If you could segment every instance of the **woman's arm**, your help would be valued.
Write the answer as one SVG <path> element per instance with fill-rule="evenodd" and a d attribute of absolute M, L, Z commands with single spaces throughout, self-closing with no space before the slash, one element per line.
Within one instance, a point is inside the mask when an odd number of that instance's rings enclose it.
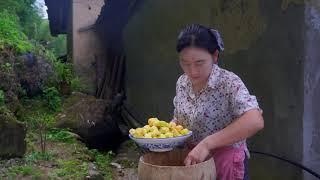
<path fill-rule="evenodd" d="M 205 160 L 209 154 L 211 150 L 212 150 L 229 145 L 233 144 L 247 138 L 252 136 L 264 127 L 264 121 L 261 113 L 258 109 L 254 109 L 246 112 L 239 118 L 234 121 L 229 125 L 223 129 L 209 136 L 204 139 L 190 152 L 185 160 L 185 165 L 190 165 L 199 163 Z"/>
<path fill-rule="evenodd" d="M 261 112 L 256 109 L 254 109 L 246 112 L 239 118 L 235 120 L 235 121 L 223 129 L 207 137 L 203 140 L 207 147 L 211 150 L 230 145 L 250 137 L 252 136 L 260 130 L 264 128 L 264 121 Z"/>

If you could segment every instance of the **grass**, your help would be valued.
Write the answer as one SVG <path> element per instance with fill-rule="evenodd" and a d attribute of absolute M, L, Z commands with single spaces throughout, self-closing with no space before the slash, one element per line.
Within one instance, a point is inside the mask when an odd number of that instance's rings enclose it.
<path fill-rule="evenodd" d="M 89 174 L 89 164 L 93 164 L 98 172 L 106 179 L 112 179 L 112 169 L 110 164 L 115 156 L 112 152 L 101 152 L 94 149 L 89 149 L 82 143 L 78 141 L 72 136 L 70 136 L 69 131 L 62 129 L 54 129 L 49 133 L 48 144 L 48 148 L 46 153 L 42 153 L 38 142 L 39 140 L 36 133 L 29 132 L 27 138 L 28 140 L 27 153 L 22 160 L 22 163 L 7 167 L 6 174 L 0 174 L 0 179 L 4 178 L 9 179 L 74 179 L 85 179 Z"/>
<path fill-rule="evenodd" d="M 88 175 L 88 162 L 82 161 L 77 159 L 69 160 L 59 159 L 57 160 L 58 166 L 58 168 L 49 173 L 48 177 L 53 179 L 56 178 L 62 177 L 65 179 L 82 179 Z"/>
<path fill-rule="evenodd" d="M 23 165 L 21 166 L 16 166 L 9 168 L 8 173 L 8 178 L 11 179 L 21 179 L 19 178 L 24 177 L 28 176 L 32 178 L 33 179 L 40 179 L 42 175 L 41 171 L 36 167 L 32 165 Z"/>

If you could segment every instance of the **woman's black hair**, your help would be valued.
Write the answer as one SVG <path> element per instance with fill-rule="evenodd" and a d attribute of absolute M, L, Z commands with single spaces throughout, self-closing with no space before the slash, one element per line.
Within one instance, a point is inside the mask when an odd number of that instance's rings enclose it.
<path fill-rule="evenodd" d="M 184 48 L 190 47 L 194 47 L 201 48 L 206 50 L 210 53 L 212 54 L 217 50 L 220 52 L 224 50 L 224 47 L 222 39 L 218 31 L 214 29 L 206 27 L 202 25 L 196 24 L 192 24 L 190 25 L 189 25 L 183 29 L 181 31 L 178 37 L 176 48 L 177 52 L 181 52 Z"/>

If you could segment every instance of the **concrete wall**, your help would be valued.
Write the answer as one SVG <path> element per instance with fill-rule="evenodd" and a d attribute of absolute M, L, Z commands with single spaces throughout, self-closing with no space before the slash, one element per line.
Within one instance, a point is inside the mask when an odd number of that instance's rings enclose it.
<path fill-rule="evenodd" d="M 303 34 L 304 30 L 304 6 L 294 6 L 291 4 L 284 10 L 280 1 L 260 1 L 260 13 L 264 20 L 265 26 L 263 34 L 245 50 L 241 50 L 224 56 L 224 66 L 233 71 L 241 77 L 252 93 L 256 95 L 261 106 L 264 111 L 265 125 L 265 129 L 254 137 L 249 140 L 249 145 L 251 150 L 260 151 L 275 154 L 300 163 L 302 162 L 303 150 L 303 102 L 304 70 L 303 66 L 304 60 L 304 38 Z M 281 161 L 259 155 L 253 154 L 250 163 L 250 172 L 252 179 L 276 179 L 297 180 L 302 179 L 302 171 L 298 168 Z"/>
<path fill-rule="evenodd" d="M 101 8 L 104 4 L 104 0 L 73 0 L 72 3 L 72 39 L 72 58 L 74 65 L 76 73 L 80 76 L 81 83 L 85 86 L 87 93 L 94 94 L 96 89 L 96 62 L 97 58 L 105 57 L 104 56 L 103 42 L 100 42 L 96 32 L 92 29 L 86 28 L 94 24 L 99 14 L 100 14 Z M 79 30 L 83 30 L 80 33 Z"/>
<path fill-rule="evenodd" d="M 304 153 L 303 160 L 304 164 L 313 169 L 320 174 L 320 107 L 320 50 L 319 52 L 320 44 L 320 1 L 316 0 L 313 0 L 306 4 L 305 13 L 305 20 L 307 28 L 305 32 L 305 56 L 304 81 L 304 96 L 305 100 L 304 107 L 304 122 L 303 126 L 304 132 Z M 305 173 L 305 179 L 310 180 L 314 179 L 309 174 Z"/>
<path fill-rule="evenodd" d="M 225 41 L 226 50 L 221 58 L 223 67 L 233 71 L 241 77 L 252 93 L 256 95 L 264 112 L 265 124 L 265 129 L 253 138 L 249 140 L 250 148 L 254 150 L 272 153 L 300 163 L 306 162 L 313 169 L 318 170 L 319 145 L 315 142 L 319 139 L 319 115 L 316 109 L 320 101 L 315 98 L 319 98 L 319 79 L 313 83 L 306 83 L 305 75 L 309 73 L 310 78 L 317 74 L 317 68 L 319 60 L 318 55 L 309 53 L 310 47 L 319 49 L 318 40 L 313 37 L 320 31 L 315 30 L 307 31 L 306 21 L 314 21 L 306 17 L 306 6 L 303 0 L 265 0 L 255 1 L 233 0 L 229 1 L 219 0 L 215 1 L 207 0 L 196 1 L 188 0 L 146 0 L 129 22 L 124 32 L 127 58 L 127 90 L 128 100 L 133 107 L 141 116 L 141 121 L 145 121 L 149 116 L 157 116 L 162 119 L 170 119 L 173 111 L 172 100 L 175 93 L 175 83 L 181 71 L 179 67 L 175 50 L 176 37 L 181 28 L 190 23 L 199 23 L 212 26 L 220 30 Z M 266 179 L 299 180 L 303 179 L 303 173 L 300 169 L 280 161 L 253 154 L 250 163 L 250 173 L 252 179 Z M 311 94 L 305 92 L 305 88 L 308 84 L 313 90 Z M 305 43 L 305 37 L 309 36 L 309 45 Z M 314 54 L 320 51 L 312 49 Z M 313 57 L 306 58 L 307 54 Z M 306 107 L 305 103 L 310 103 Z"/>

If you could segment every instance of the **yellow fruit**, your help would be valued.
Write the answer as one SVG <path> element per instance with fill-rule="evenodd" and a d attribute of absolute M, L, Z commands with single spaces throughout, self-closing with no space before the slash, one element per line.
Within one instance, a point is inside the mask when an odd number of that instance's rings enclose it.
<path fill-rule="evenodd" d="M 152 121 L 150 125 L 151 126 L 157 126 L 157 125 L 159 122 L 159 120 L 157 119 L 153 121 Z"/>
<path fill-rule="evenodd" d="M 159 138 L 165 138 L 167 137 L 163 134 L 161 134 L 160 133 Z"/>
<path fill-rule="evenodd" d="M 174 122 L 170 122 L 169 125 L 170 128 L 175 128 L 176 127 L 176 123 Z"/>
<path fill-rule="evenodd" d="M 166 138 L 170 138 L 173 137 L 173 133 L 169 132 L 168 132 L 165 134 Z"/>
<path fill-rule="evenodd" d="M 135 132 L 135 129 L 130 129 L 129 132 L 132 136 Z"/>
<path fill-rule="evenodd" d="M 161 127 L 169 127 L 169 124 L 165 121 L 158 121 L 156 124 L 156 126 Z"/>
<path fill-rule="evenodd" d="M 134 131 L 137 133 L 141 133 L 142 132 L 142 128 L 138 128 Z"/>
<path fill-rule="evenodd" d="M 152 125 L 158 127 L 159 127 L 160 123 L 159 119 L 158 121 L 154 121 Z"/>
<path fill-rule="evenodd" d="M 178 124 L 175 128 L 179 133 L 183 128 L 183 126 L 179 125 Z"/>
<path fill-rule="evenodd" d="M 182 135 L 175 129 L 173 129 L 173 136 L 176 137 Z"/>
<path fill-rule="evenodd" d="M 160 130 L 160 132 L 164 134 L 168 132 L 169 132 L 169 128 L 167 127 L 161 127 Z"/>
<path fill-rule="evenodd" d="M 157 118 L 150 118 L 148 119 L 148 123 L 151 127 L 153 125 L 155 121 L 159 121 L 158 120 Z"/>
<path fill-rule="evenodd" d="M 153 132 L 154 131 L 158 131 L 158 128 L 156 126 L 152 126 L 151 128 L 150 126 L 150 131 Z"/>
<path fill-rule="evenodd" d="M 154 117 L 148 119 L 148 124 L 142 127 L 134 129 L 130 129 L 129 132 L 131 135 L 137 138 L 168 138 L 175 137 L 188 134 L 190 131 L 182 126 L 178 125 L 174 122 L 167 123 L 166 121 L 158 120 L 160 119 Z"/>
<path fill-rule="evenodd" d="M 144 135 L 140 133 L 136 132 L 132 135 L 136 138 L 140 138 L 144 137 Z"/>
<path fill-rule="evenodd" d="M 137 128 L 136 131 L 137 133 L 142 135 L 143 137 L 145 133 L 146 135 L 147 131 L 148 130 L 141 128 Z"/>
<path fill-rule="evenodd" d="M 153 131 L 152 130 L 151 134 L 153 138 L 154 138 L 158 137 L 161 133 L 157 130 Z"/>
<path fill-rule="evenodd" d="M 147 129 L 151 127 L 149 125 L 145 125 L 143 128 Z"/>
<path fill-rule="evenodd" d="M 152 138 L 152 134 L 150 133 L 148 133 L 144 135 L 144 138 Z"/>
<path fill-rule="evenodd" d="M 146 125 L 142 128 L 144 129 L 148 132 L 150 132 L 151 131 L 151 127 L 148 125 Z"/>
<path fill-rule="evenodd" d="M 189 130 L 188 129 L 184 129 L 179 132 L 183 135 L 185 135 L 189 133 Z"/>
<path fill-rule="evenodd" d="M 154 133 L 151 133 L 152 138 L 158 138 L 158 134 Z"/>

